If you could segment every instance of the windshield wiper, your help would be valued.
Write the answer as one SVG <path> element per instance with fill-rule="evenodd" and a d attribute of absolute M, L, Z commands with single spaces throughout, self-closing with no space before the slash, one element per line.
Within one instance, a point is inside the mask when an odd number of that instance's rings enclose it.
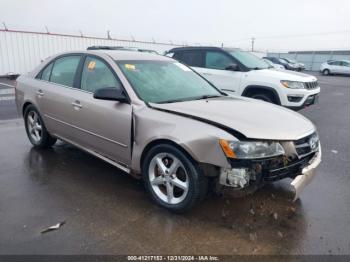
<path fill-rule="evenodd" d="M 174 99 L 172 100 L 167 100 L 159 102 L 158 103 L 160 104 L 171 103 L 182 102 L 190 100 L 188 99 Z"/>
<path fill-rule="evenodd" d="M 185 102 L 185 101 L 198 100 L 213 98 L 219 97 L 223 97 L 223 95 L 202 95 L 204 96 L 196 97 L 189 97 L 181 99 L 167 100 L 159 102 L 157 103 L 163 104 L 168 103 Z"/>
<path fill-rule="evenodd" d="M 213 98 L 221 97 L 224 95 L 205 95 L 198 97 L 192 100 L 199 100 Z"/>

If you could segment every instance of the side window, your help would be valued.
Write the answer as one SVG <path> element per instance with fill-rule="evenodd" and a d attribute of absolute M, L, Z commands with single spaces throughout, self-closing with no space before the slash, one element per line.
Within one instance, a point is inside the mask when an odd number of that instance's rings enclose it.
<path fill-rule="evenodd" d="M 99 59 L 94 57 L 87 57 L 84 63 L 81 82 L 81 89 L 87 91 L 91 92 L 95 92 L 97 89 L 110 87 L 121 89 L 121 84 L 116 78 L 111 70 L 106 64 L 106 63 Z"/>
<path fill-rule="evenodd" d="M 38 78 L 46 81 L 49 81 L 51 73 L 52 67 L 53 67 L 53 63 L 50 63 L 48 66 L 47 65 L 43 71 L 42 70 L 41 77 Z"/>
<path fill-rule="evenodd" d="M 206 51 L 205 67 L 208 68 L 213 69 L 217 69 L 224 70 L 228 65 L 232 63 L 232 60 L 227 56 L 224 53 L 212 51 L 208 51 L 207 53 Z"/>
<path fill-rule="evenodd" d="M 74 80 L 78 65 L 80 61 L 81 56 L 64 56 L 66 57 L 59 58 L 55 60 L 52 71 L 50 79 L 50 81 L 55 83 L 60 84 L 71 87 L 73 87 Z"/>
<path fill-rule="evenodd" d="M 334 61 L 329 64 L 339 66 L 341 65 L 341 62 L 339 61 Z"/>
<path fill-rule="evenodd" d="M 197 67 L 203 67 L 203 52 L 199 51 L 186 51 L 180 54 L 175 54 L 174 58 L 179 60 L 188 65 L 188 66 Z"/>

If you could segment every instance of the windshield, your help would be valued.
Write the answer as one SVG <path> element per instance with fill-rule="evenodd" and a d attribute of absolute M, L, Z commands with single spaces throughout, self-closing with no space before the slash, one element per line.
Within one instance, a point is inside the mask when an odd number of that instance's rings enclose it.
<path fill-rule="evenodd" d="M 206 81 L 186 66 L 178 62 L 168 61 L 117 61 L 117 63 L 139 97 L 146 102 L 163 103 L 177 102 L 214 97 L 223 96 L 220 92 L 213 87 Z"/>
<path fill-rule="evenodd" d="M 235 51 L 229 51 L 229 52 L 231 55 L 245 66 L 250 69 L 264 69 L 269 68 L 269 65 L 262 59 L 256 56 L 251 53 L 243 51 L 237 50 L 233 50 Z"/>
<path fill-rule="evenodd" d="M 295 63 L 297 63 L 295 60 L 287 58 L 281 58 L 284 59 L 286 62 L 294 64 Z"/>
<path fill-rule="evenodd" d="M 278 60 L 283 64 L 287 64 L 287 61 L 281 58 Z"/>

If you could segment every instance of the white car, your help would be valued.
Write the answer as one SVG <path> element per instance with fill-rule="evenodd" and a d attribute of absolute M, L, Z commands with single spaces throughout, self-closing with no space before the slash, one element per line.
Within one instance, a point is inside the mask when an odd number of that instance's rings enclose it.
<path fill-rule="evenodd" d="M 343 60 L 337 61 L 331 60 L 321 64 L 320 71 L 323 75 L 338 74 L 350 74 L 350 61 L 348 60 Z"/>
<path fill-rule="evenodd" d="M 317 102 L 320 89 L 316 77 L 310 75 L 288 71 L 284 71 L 270 70 L 268 64 L 262 59 L 257 57 L 251 53 L 243 51 L 239 49 L 211 47 L 183 47 L 171 49 L 166 54 L 190 66 L 214 85 L 227 93 L 249 97 L 262 100 L 297 110 L 313 104 Z"/>
<path fill-rule="evenodd" d="M 282 65 L 273 63 L 273 62 L 267 59 L 263 59 L 266 63 L 270 65 L 271 68 L 278 70 L 285 70 L 285 67 Z"/>

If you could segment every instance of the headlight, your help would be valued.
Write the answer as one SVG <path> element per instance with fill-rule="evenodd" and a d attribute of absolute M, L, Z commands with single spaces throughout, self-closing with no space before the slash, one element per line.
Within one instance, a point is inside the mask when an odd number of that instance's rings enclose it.
<path fill-rule="evenodd" d="M 304 83 L 302 82 L 294 81 L 282 80 L 281 83 L 283 86 L 288 88 L 295 89 L 304 89 L 305 87 Z"/>
<path fill-rule="evenodd" d="M 276 142 L 260 142 L 256 141 L 252 142 L 248 141 L 229 141 L 221 139 L 219 141 L 222 148 L 226 156 L 230 158 L 243 159 L 249 159 L 264 158 L 276 156 L 285 154 L 285 152 L 283 148 L 280 143 Z"/>

